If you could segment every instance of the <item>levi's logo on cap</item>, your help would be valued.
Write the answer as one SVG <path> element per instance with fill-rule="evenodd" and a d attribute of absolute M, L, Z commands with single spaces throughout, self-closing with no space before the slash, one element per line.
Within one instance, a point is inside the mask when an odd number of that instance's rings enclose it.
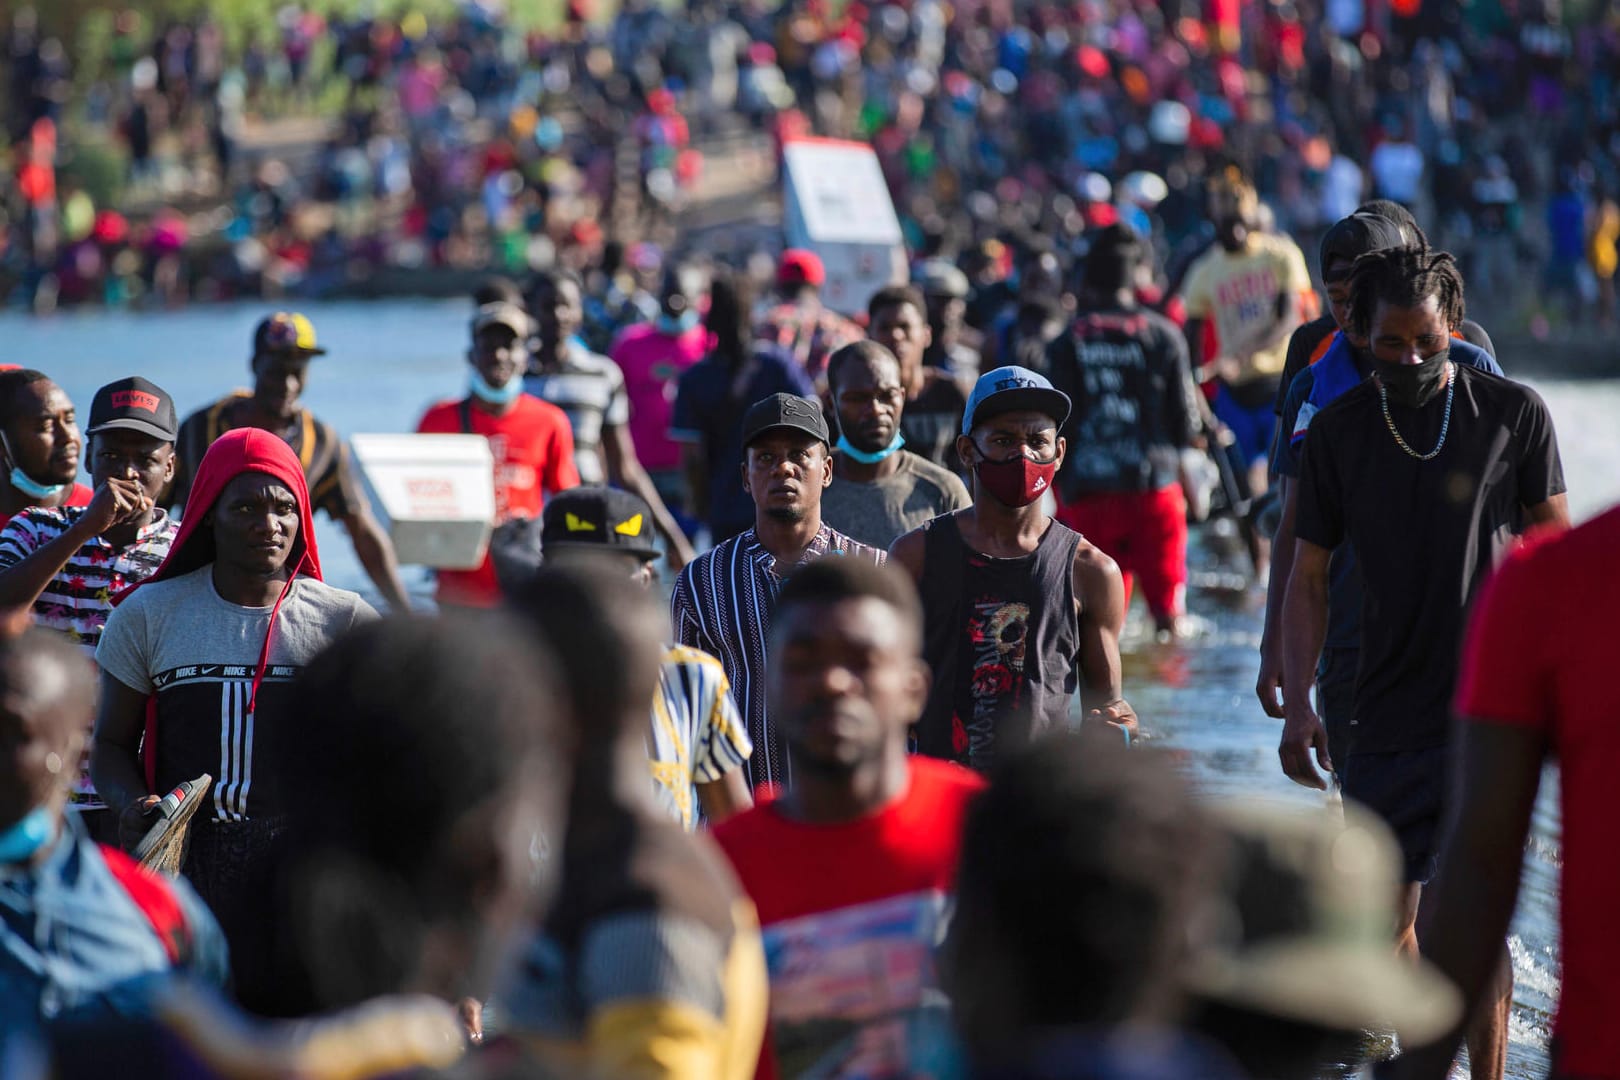
<path fill-rule="evenodd" d="M 161 401 L 156 395 L 136 390 L 121 390 L 111 393 L 111 405 L 116 408 L 134 408 L 156 414 Z"/>

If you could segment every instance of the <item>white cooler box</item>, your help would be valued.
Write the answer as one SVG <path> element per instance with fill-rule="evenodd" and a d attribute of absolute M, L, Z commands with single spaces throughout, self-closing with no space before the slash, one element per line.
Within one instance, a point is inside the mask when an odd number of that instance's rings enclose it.
<path fill-rule="evenodd" d="M 448 569 L 472 569 L 482 564 L 489 542 L 495 510 L 492 458 L 486 438 L 480 435 L 440 434 L 368 434 L 350 438 L 351 451 L 401 563 Z"/>

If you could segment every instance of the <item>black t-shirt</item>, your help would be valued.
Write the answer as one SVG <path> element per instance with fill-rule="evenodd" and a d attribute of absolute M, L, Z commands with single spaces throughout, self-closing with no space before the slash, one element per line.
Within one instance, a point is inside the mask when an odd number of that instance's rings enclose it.
<path fill-rule="evenodd" d="M 1446 742 L 1450 701 L 1467 608 L 1479 584 L 1508 546 L 1524 506 L 1535 506 L 1566 490 L 1551 417 L 1539 395 L 1520 384 L 1458 365 L 1449 430 L 1436 458 L 1421 462 L 1400 448 L 1386 423 L 1376 380 L 1367 380 L 1315 416 L 1302 456 L 1296 532 L 1299 539 L 1330 550 L 1349 540 L 1361 566 L 1363 590 L 1361 654 L 1351 732 L 1352 752 L 1389 752 L 1430 748 Z M 1419 410 L 1389 404 L 1389 418 L 1411 449 L 1425 455 L 1439 443 L 1448 395 L 1443 392 Z"/>
<path fill-rule="evenodd" d="M 1113 310 L 1091 311 L 1077 318 L 1069 331 L 1048 346 L 1048 361 L 1053 384 L 1071 398 L 1072 411 L 1064 431 L 1068 451 L 1058 485 L 1064 499 L 1105 492 L 1140 492 L 1157 490 L 1178 481 L 1180 449 L 1190 445 L 1195 434 L 1198 415 L 1185 338 L 1166 318 L 1145 310 Z"/>
<path fill-rule="evenodd" d="M 966 399 L 959 385 L 949 376 L 930 379 L 918 397 L 905 403 L 901 421 L 901 430 L 908 450 L 954 472 L 960 472 L 961 464 L 955 450 L 955 441 L 960 434 Z"/>
<path fill-rule="evenodd" d="M 1290 339 L 1285 358 L 1285 364 L 1273 411 L 1282 415 L 1290 387 L 1299 372 L 1310 366 L 1319 355 L 1320 348 L 1329 336 L 1337 330 L 1337 324 L 1329 312 L 1297 328 Z M 1475 321 L 1464 319 L 1460 329 L 1461 339 L 1484 350 L 1495 358 L 1494 344 L 1486 331 Z"/>

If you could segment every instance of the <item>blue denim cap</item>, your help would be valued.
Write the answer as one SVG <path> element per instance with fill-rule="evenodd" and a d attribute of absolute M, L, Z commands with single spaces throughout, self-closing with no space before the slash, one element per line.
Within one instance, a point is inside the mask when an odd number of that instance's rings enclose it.
<path fill-rule="evenodd" d="M 978 421 L 1006 412 L 1029 410 L 1051 416 L 1060 429 L 1070 415 L 1071 402 L 1068 396 L 1054 388 L 1050 381 L 1040 374 L 1021 366 L 1005 366 L 984 373 L 977 381 L 964 409 L 962 435 L 968 435 Z"/>

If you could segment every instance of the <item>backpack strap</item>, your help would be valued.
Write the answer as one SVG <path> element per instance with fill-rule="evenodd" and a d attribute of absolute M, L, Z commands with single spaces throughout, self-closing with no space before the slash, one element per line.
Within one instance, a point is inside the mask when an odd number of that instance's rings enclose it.
<path fill-rule="evenodd" d="M 152 926 L 172 964 L 178 966 L 190 961 L 193 945 L 192 931 L 177 897 L 168 882 L 160 876 L 144 870 L 132 858 L 121 851 L 105 845 L 98 845 L 109 870 Z"/>
<path fill-rule="evenodd" d="M 459 403 L 458 408 L 460 427 L 463 434 L 474 434 L 471 397 L 462 399 Z"/>

